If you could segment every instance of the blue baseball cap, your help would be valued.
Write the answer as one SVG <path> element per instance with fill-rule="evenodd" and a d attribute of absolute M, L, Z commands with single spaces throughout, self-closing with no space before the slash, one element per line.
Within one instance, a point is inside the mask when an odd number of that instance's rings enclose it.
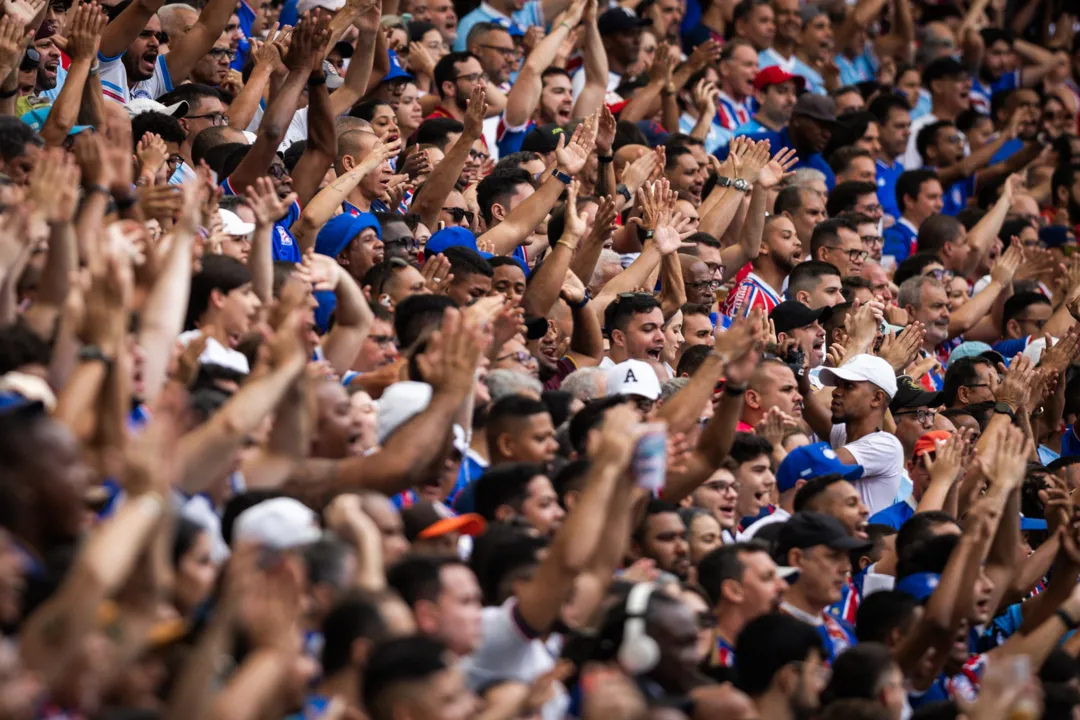
<path fill-rule="evenodd" d="M 342 213 L 336 216 L 326 223 L 318 233 L 315 245 L 315 253 L 335 258 L 343 251 L 354 238 L 364 230 L 370 228 L 374 229 L 380 240 L 382 239 L 381 228 L 378 221 L 372 213 L 362 212 L 355 216 L 348 213 Z"/>
<path fill-rule="evenodd" d="M 52 106 L 50 105 L 32 110 L 21 116 L 20 120 L 31 127 L 36 132 L 40 132 L 44 126 Z M 92 125 L 74 125 L 68 133 L 69 136 L 77 134 L 89 129 L 94 129 Z"/>
<path fill-rule="evenodd" d="M 921 603 L 928 599 L 940 584 L 941 577 L 938 573 L 924 572 L 910 575 L 898 580 L 893 589 L 909 595 Z"/>
<path fill-rule="evenodd" d="M 813 444 L 798 447 L 788 453 L 777 469 L 776 476 L 778 490 L 782 493 L 794 489 L 798 480 L 805 481 L 826 475 L 839 474 L 846 480 L 851 481 L 861 478 L 865 470 L 860 464 L 849 465 L 842 462 L 826 441 Z"/>
<path fill-rule="evenodd" d="M 526 32 L 516 23 L 504 18 L 491 21 L 495 24 L 499 25 L 509 33 L 511 37 L 524 37 Z"/>
<path fill-rule="evenodd" d="M 1027 517 L 1021 514 L 1020 521 L 1020 527 L 1021 531 L 1045 531 L 1048 529 L 1047 522 L 1044 518 L 1031 517 Z"/>
<path fill-rule="evenodd" d="M 477 252 L 484 258 L 491 258 L 492 254 L 479 251 L 476 242 L 476 238 L 472 231 L 459 226 L 445 228 L 438 231 L 429 238 L 424 249 L 425 257 L 431 257 L 440 253 L 451 247 L 464 247 Z"/>
<path fill-rule="evenodd" d="M 380 82 L 386 82 L 401 79 L 405 79 L 413 81 L 414 77 L 409 73 L 404 70 L 394 50 L 388 50 L 389 61 L 390 65 L 388 72 Z"/>
<path fill-rule="evenodd" d="M 1008 364 L 1001 354 L 993 350 L 991 346 L 986 343 L 978 341 L 965 341 L 952 350 L 947 359 L 947 366 L 951 366 L 955 361 L 967 357 L 983 357 L 995 363 Z"/>

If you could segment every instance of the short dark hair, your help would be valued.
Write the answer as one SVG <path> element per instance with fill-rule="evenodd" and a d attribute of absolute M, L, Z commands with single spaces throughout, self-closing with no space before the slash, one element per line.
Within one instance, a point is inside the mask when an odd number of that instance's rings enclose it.
<path fill-rule="evenodd" d="M 766 439 L 756 434 L 745 432 L 736 432 L 729 456 L 739 465 L 750 462 L 763 455 L 770 456 L 772 451 L 772 444 Z"/>
<path fill-rule="evenodd" d="M 423 121 L 416 131 L 416 145 L 433 145 L 444 152 L 449 141 L 449 133 L 463 133 L 464 125 L 460 122 L 452 118 L 431 118 Z"/>
<path fill-rule="evenodd" d="M 934 252 L 917 252 L 900 263 L 895 272 L 893 282 L 899 286 L 912 277 L 922 275 L 926 267 L 932 264 L 942 264 L 940 259 Z"/>
<path fill-rule="evenodd" d="M 1051 300 L 1040 292 L 1028 291 L 1014 294 L 1004 303 L 1002 319 L 1002 326 L 1003 332 L 1009 321 L 1014 319 L 1028 308 L 1033 305 L 1043 304 L 1052 306 Z"/>
<path fill-rule="evenodd" d="M 26 365 L 32 364 L 49 365 L 51 357 L 51 344 L 35 332 L 23 321 L 18 320 L 13 323 L 0 328 L 0 375 L 16 370 Z"/>
<path fill-rule="evenodd" d="M 795 212 L 802 208 L 803 204 L 802 193 L 807 192 L 811 192 L 810 188 L 796 185 L 792 185 L 782 189 L 778 194 L 774 202 L 774 215 L 779 215 L 785 212 Z"/>
<path fill-rule="evenodd" d="M 363 689 L 363 706 L 370 714 L 373 720 L 390 720 L 394 716 L 392 703 L 387 696 L 398 685 L 424 682 L 433 676 L 451 667 L 451 662 L 446 645 L 440 641 L 426 635 L 414 635 L 395 638 L 376 645 L 372 651 L 365 668 L 361 685 Z"/>
<path fill-rule="evenodd" d="M 759 541 L 752 540 L 747 542 L 738 542 L 722 546 L 711 551 L 698 562 L 699 583 L 708 595 L 714 607 L 721 599 L 723 583 L 728 579 L 741 580 L 745 567 L 739 557 L 740 553 L 762 553 L 769 554 L 769 546 Z"/>
<path fill-rule="evenodd" d="M 1051 179 L 1051 186 L 1052 192 L 1051 203 L 1058 203 L 1058 191 L 1062 188 L 1069 190 L 1073 183 L 1073 179 L 1076 174 L 1080 172 L 1080 163 L 1075 162 L 1070 164 L 1059 167 L 1053 172 Z M 6 153 L 3 153 L 5 159 L 9 159 Z M 2 147 L 0 147 L 0 153 L 2 153 Z"/>
<path fill-rule="evenodd" d="M 27 146 L 40 147 L 44 145 L 44 141 L 30 126 L 13 116 L 1 116 L 0 121 L 0 156 L 6 162 L 10 161 L 25 154 Z"/>
<path fill-rule="evenodd" d="M 373 118 L 378 107 L 384 105 L 392 108 L 391 102 L 376 98 L 368 99 L 356 104 L 349 113 L 350 116 L 370 122 Z"/>
<path fill-rule="evenodd" d="M 495 203 L 505 204 L 521 185 L 532 185 L 532 179 L 528 172 L 519 167 L 515 166 L 495 170 L 479 182 L 476 189 L 478 206 L 485 221 L 490 228 L 493 218 L 492 210 Z"/>
<path fill-rule="evenodd" d="M 676 368 L 676 376 L 681 378 L 684 374 L 691 377 L 700 367 L 711 352 L 712 348 L 706 345 L 697 345 L 687 348 L 683 353 Z"/>
<path fill-rule="evenodd" d="M 906 555 L 911 547 L 934 536 L 933 527 L 948 523 L 956 524 L 957 520 L 949 514 L 942 511 L 929 511 L 917 513 L 906 521 L 905 521 L 898 531 L 895 542 L 897 557 Z"/>
<path fill-rule="evenodd" d="M 812 291 L 820 282 L 823 277 L 830 276 L 842 277 L 839 269 L 831 263 L 815 260 L 811 260 L 796 264 L 789 275 L 786 294 L 789 299 L 794 299 L 796 294 L 800 291 Z"/>
<path fill-rule="evenodd" d="M 499 157 L 500 158 L 494 169 L 499 170 L 505 168 L 512 168 L 521 169 L 520 167 L 523 163 L 530 162 L 542 159 L 538 152 L 526 151 L 519 151 Z"/>
<path fill-rule="evenodd" d="M 418 20 L 411 20 L 407 25 L 410 41 L 414 42 L 418 42 L 422 39 L 423 35 L 433 30 L 437 30 L 436 26 L 429 22 Z"/>
<path fill-rule="evenodd" d="M 835 247 L 840 240 L 839 231 L 844 228 L 858 234 L 858 227 L 853 221 L 843 217 L 832 217 L 827 220 L 817 224 L 812 232 L 810 244 L 811 258 L 816 259 L 819 250 L 824 247 Z"/>
<path fill-rule="evenodd" d="M 881 124 L 887 123 L 890 112 L 894 109 L 899 109 L 910 113 L 910 106 L 906 99 L 897 94 L 888 92 L 880 95 L 873 100 L 868 106 L 868 110 L 877 120 Z"/>
<path fill-rule="evenodd" d="M 479 63 L 479 60 L 475 54 L 466 51 L 464 52 L 451 52 L 446 55 L 437 62 L 433 71 L 435 88 L 439 98 L 443 97 L 443 92 L 442 87 L 444 82 L 455 82 L 457 72 L 455 66 L 458 63 L 464 62 L 470 59 L 476 59 Z"/>
<path fill-rule="evenodd" d="M 856 291 L 861 289 L 872 290 L 872 284 L 867 280 L 860 276 L 848 276 L 841 279 L 843 297 L 847 303 L 851 303 L 855 298 Z"/>
<path fill-rule="evenodd" d="M 853 210 L 859 197 L 870 194 L 876 194 L 877 188 L 874 183 L 863 181 L 845 181 L 836 185 L 830 193 L 826 205 L 826 210 L 831 219 L 836 219 L 841 213 Z"/>
<path fill-rule="evenodd" d="M 409 554 L 387 570 L 386 577 L 388 586 L 393 589 L 410 608 L 414 609 L 419 601 L 435 602 L 442 590 L 442 583 L 440 573 L 443 567 L 454 564 L 459 565 L 463 564 L 459 558 Z"/>
<path fill-rule="evenodd" d="M 873 157 L 869 150 L 855 145 L 844 145 L 833 152 L 829 159 L 829 165 L 835 174 L 840 174 L 849 169 L 854 159 L 859 157 L 872 158 Z"/>
<path fill-rule="evenodd" d="M 131 121 L 133 149 L 137 147 L 144 135 L 148 133 L 155 133 L 164 141 L 178 144 L 182 144 L 186 138 L 186 134 L 176 119 L 169 115 L 154 111 L 147 111 L 134 116 Z"/>
<path fill-rule="evenodd" d="M 480 275 L 491 278 L 494 272 L 489 262 L 476 251 L 470 248 L 461 246 L 453 246 L 445 249 L 442 253 L 450 263 L 450 270 L 456 279 L 462 279 L 471 275 Z"/>
<path fill-rule="evenodd" d="M 666 159 L 664 169 L 666 171 L 676 167 L 679 157 L 692 154 L 689 148 L 684 145 L 677 145 L 673 146 L 669 146 L 666 151 L 665 156 Z"/>
<path fill-rule="evenodd" d="M 920 130 L 917 136 L 916 143 L 917 150 L 924 163 L 928 162 L 927 153 L 929 146 L 937 143 L 937 136 L 939 131 L 948 127 L 955 127 L 955 122 L 947 120 L 940 120 L 929 124 Z"/>
<path fill-rule="evenodd" d="M 885 590 L 865 596 L 858 607 L 855 626 L 856 635 L 859 642 L 886 642 L 893 629 L 907 630 L 918 604 L 912 595 L 897 590 Z"/>
<path fill-rule="evenodd" d="M 898 581 L 914 574 L 927 573 L 942 574 L 952 553 L 959 541 L 959 536 L 948 534 L 931 536 L 905 549 L 905 554 L 898 559 L 896 575 Z"/>
<path fill-rule="evenodd" d="M 200 161 L 207 159 L 212 150 L 227 145 L 235 145 L 242 146 L 242 143 L 228 143 L 225 139 L 228 133 L 234 129 L 227 126 L 213 126 L 200 131 L 193 139 L 191 152 L 193 164 L 198 165 Z"/>
<path fill-rule="evenodd" d="M 616 328 L 624 332 L 633 315 L 649 313 L 660 307 L 659 301 L 652 295 L 648 293 L 630 293 L 618 296 L 605 308 L 604 331 L 609 337 Z"/>
<path fill-rule="evenodd" d="M 489 521 L 496 521 L 496 511 L 500 506 L 507 505 L 519 512 L 527 496 L 527 488 L 532 479 L 545 473 L 543 467 L 533 463 L 507 463 L 493 466 L 487 469 L 476 482 L 474 499 L 476 512 Z"/>
<path fill-rule="evenodd" d="M 917 170 L 909 170 L 902 173 L 897 180 L 895 189 L 897 206 L 902 213 L 905 209 L 904 198 L 909 197 L 913 199 L 917 199 L 923 184 L 931 180 L 939 180 L 937 172 L 931 169 L 919 169 Z"/>
<path fill-rule="evenodd" d="M 440 326 L 446 309 L 458 306 L 452 299 L 444 295 L 435 295 L 415 294 L 409 296 L 396 306 L 394 316 L 394 326 L 400 348 L 409 348 L 431 328 Z"/>
<path fill-rule="evenodd" d="M 618 395 L 612 395 L 591 400 L 576 414 L 571 418 L 569 426 L 569 437 L 571 445 L 574 451 L 580 454 L 585 452 L 590 431 L 602 425 L 604 414 L 613 407 L 627 402 L 626 396 Z"/>
<path fill-rule="evenodd" d="M 985 357 L 973 356 L 958 359 L 950 363 L 943 379 L 942 396 L 942 403 L 948 407 L 955 403 L 959 388 L 978 382 L 977 367 L 983 365 L 993 368 L 993 363 Z"/>
<path fill-rule="evenodd" d="M 350 594 L 339 601 L 324 618 L 321 630 L 324 638 L 324 642 L 320 659 L 324 676 L 330 677 L 350 665 L 352 661 L 353 645 L 357 639 L 365 638 L 375 642 L 380 642 L 387 638 L 387 626 L 377 606 L 367 598 L 359 594 Z"/>
<path fill-rule="evenodd" d="M 929 217 L 920 225 L 917 240 L 917 252 L 921 253 L 925 252 L 938 254 L 947 242 L 955 242 L 964 229 L 962 224 L 956 218 L 949 215 L 937 214 Z"/>
<path fill-rule="evenodd" d="M 778 613 L 771 613 L 761 616 L 747 624 L 739 634 L 736 642 L 735 667 L 741 689 L 752 697 L 761 697 L 771 685 L 776 674 L 787 665 L 805 661 L 813 650 L 824 658 L 823 643 L 815 628 L 793 617 Z"/>
<path fill-rule="evenodd" d="M 814 506 L 814 501 L 833 485 L 839 482 L 846 482 L 841 475 L 833 473 L 826 475 L 812 478 L 806 481 L 796 493 L 793 502 L 794 511 L 799 512 L 803 510 L 818 511 Z"/>
<path fill-rule="evenodd" d="M 984 120 L 992 122 L 992 118 L 988 115 L 974 108 L 970 108 L 960 113 L 957 117 L 955 124 L 958 130 L 967 134 L 978 123 Z"/>
<path fill-rule="evenodd" d="M 202 258 L 201 269 L 192 276 L 185 325 L 185 329 L 194 329 L 198 321 L 209 307 L 211 293 L 216 290 L 227 294 L 227 293 L 252 281 L 252 276 L 246 265 L 231 256 L 224 255 L 208 254 Z"/>
<path fill-rule="evenodd" d="M 722 245 L 718 238 L 706 232 L 698 231 L 687 237 L 684 242 L 691 243 L 698 245 L 703 245 L 712 248 L 721 249 Z"/>
<path fill-rule="evenodd" d="M 882 683 L 887 673 L 895 664 L 892 654 L 886 645 L 878 642 L 858 643 L 842 653 L 833 662 L 831 680 L 823 695 L 829 703 L 845 699 L 876 700 L 882 688 Z"/>

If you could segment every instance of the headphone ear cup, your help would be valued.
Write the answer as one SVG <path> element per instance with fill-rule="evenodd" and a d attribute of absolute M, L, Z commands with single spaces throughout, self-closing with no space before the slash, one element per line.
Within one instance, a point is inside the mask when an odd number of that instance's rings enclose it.
<path fill-rule="evenodd" d="M 659 647 L 653 638 L 645 633 L 644 618 L 633 618 L 627 622 L 624 639 L 619 649 L 617 657 L 619 662 L 626 671 L 632 675 L 639 675 L 648 672 L 655 667 L 659 659 Z"/>

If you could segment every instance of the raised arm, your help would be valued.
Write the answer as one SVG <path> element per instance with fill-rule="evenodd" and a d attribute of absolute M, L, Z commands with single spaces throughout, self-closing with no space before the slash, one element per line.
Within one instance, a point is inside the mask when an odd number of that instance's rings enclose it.
<path fill-rule="evenodd" d="M 948 332 L 951 339 L 967 331 L 988 315 L 1002 293 L 1011 287 L 1013 277 L 1022 259 L 1022 252 L 1018 246 L 1012 245 L 998 259 L 991 268 L 990 282 L 976 294 L 954 315 L 950 315 Z M 968 304 L 973 308 L 967 309 Z"/>
<path fill-rule="evenodd" d="M 173 85 L 177 86 L 187 80 L 198 61 L 207 55 L 221 35 L 230 17 L 236 10 L 237 5 L 236 0 L 210 0 L 200 11 L 198 20 L 182 38 L 170 44 L 169 51 L 164 57 Z"/>
<path fill-rule="evenodd" d="M 337 141 L 335 119 L 331 111 L 330 98 L 322 65 L 327 49 L 325 43 L 318 47 L 312 59 L 311 74 L 308 81 L 309 104 L 308 109 L 308 134 L 306 147 L 291 174 L 293 188 L 296 193 L 298 203 L 303 207 L 313 198 L 328 171 L 333 165 L 337 152 Z M 329 39 L 328 32 L 324 39 Z"/>
<path fill-rule="evenodd" d="M 72 58 L 67 77 L 41 131 L 41 135 L 48 146 L 61 146 L 78 119 L 83 90 L 89 75 L 91 65 L 97 54 L 102 32 L 106 25 L 107 17 L 96 5 L 77 5 L 71 12 L 73 17 L 69 18 L 69 38 L 67 51 Z"/>
<path fill-rule="evenodd" d="M 163 0 L 133 0 L 119 15 L 107 24 L 102 34 L 99 52 L 99 57 L 104 60 L 117 58 L 124 53 L 145 28 L 150 19 L 163 5 Z"/>
<path fill-rule="evenodd" d="M 587 0 L 582 18 L 584 33 L 582 56 L 584 60 L 585 83 L 575 102 L 572 113 L 573 118 L 584 118 L 596 110 L 605 107 L 604 100 L 606 95 L 609 76 L 609 65 L 602 38 L 597 25 L 598 7 L 598 0 Z"/>
<path fill-rule="evenodd" d="M 382 9 L 380 0 L 360 0 L 357 4 L 358 15 L 355 25 L 359 32 L 355 53 L 351 59 L 342 84 L 330 97 L 333 117 L 338 117 L 348 112 L 369 90 L 369 81 L 372 76 L 377 43 L 376 39 L 379 34 L 379 25 Z"/>
<path fill-rule="evenodd" d="M 541 76 L 544 70 L 551 67 L 560 46 L 575 25 L 580 21 L 586 0 L 575 0 L 569 10 L 558 18 L 551 31 L 529 54 L 524 62 L 518 75 L 507 95 L 504 122 L 507 127 L 516 128 L 524 126 L 528 123 L 540 101 L 542 86 Z"/>
<path fill-rule="evenodd" d="M 575 180 L 567 188 L 567 197 L 564 205 L 565 213 L 564 229 L 562 235 L 539 267 L 535 271 L 521 300 L 521 304 L 527 316 L 542 317 L 548 314 L 558 298 L 569 268 L 570 262 L 586 229 L 585 217 L 576 210 L 580 182 Z"/>
<path fill-rule="evenodd" d="M 334 315 L 335 321 L 334 326 L 323 340 L 323 349 L 327 360 L 338 374 L 342 375 L 351 368 L 370 330 L 374 317 L 362 290 L 350 274 L 332 258 L 321 256 L 313 256 L 328 266 L 335 274 L 334 290 L 336 301 Z"/>

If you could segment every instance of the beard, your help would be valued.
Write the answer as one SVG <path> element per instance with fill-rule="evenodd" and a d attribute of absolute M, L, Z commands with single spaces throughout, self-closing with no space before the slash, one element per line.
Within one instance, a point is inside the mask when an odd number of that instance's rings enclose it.
<path fill-rule="evenodd" d="M 454 98 L 454 102 L 456 107 L 464 112 L 467 110 L 468 102 L 468 94 L 457 94 Z"/>

